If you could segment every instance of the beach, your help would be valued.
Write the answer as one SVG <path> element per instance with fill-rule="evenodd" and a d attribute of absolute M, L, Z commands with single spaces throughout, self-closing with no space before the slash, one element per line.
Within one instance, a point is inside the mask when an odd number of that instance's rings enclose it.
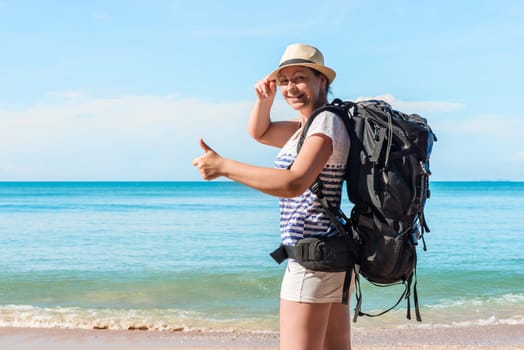
<path fill-rule="evenodd" d="M 0 328 L 0 350 L 64 350 L 68 349 L 83 350 L 150 350 L 181 349 L 185 350 L 210 349 L 246 349 L 271 350 L 278 349 L 278 333 L 274 332 L 261 333 L 247 332 L 182 332 L 136 331 L 25 328 L 24 328 Z M 479 349 L 483 350 L 524 349 L 524 325 L 493 325 L 472 327 L 415 329 L 354 329 L 352 336 L 353 350 L 372 350 L 419 349 L 432 350 L 443 349 L 458 350 Z"/>

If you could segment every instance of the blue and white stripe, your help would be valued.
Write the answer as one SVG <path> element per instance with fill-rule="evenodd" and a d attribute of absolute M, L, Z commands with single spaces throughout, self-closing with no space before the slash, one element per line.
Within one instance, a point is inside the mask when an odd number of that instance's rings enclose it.
<path fill-rule="evenodd" d="M 280 225 L 281 237 L 283 244 L 292 245 L 302 238 L 315 237 L 329 237 L 338 234 L 316 195 L 308 189 L 302 195 L 292 198 L 281 198 L 280 203 Z M 349 139 L 343 123 L 339 117 L 329 112 L 324 112 L 316 117 L 308 131 L 308 136 L 317 133 L 322 133 L 330 137 L 333 142 L 333 153 L 319 175 L 323 187 L 322 192 L 332 207 L 340 206 L 342 188 L 346 167 L 347 155 L 349 151 Z M 288 169 L 295 160 L 299 133 L 299 130 L 286 144 L 279 153 L 275 162 L 276 169 Z"/>
<path fill-rule="evenodd" d="M 308 189 L 302 195 L 292 198 L 282 198 L 280 201 L 280 224 L 281 236 L 283 244 L 291 245 L 296 243 L 299 239 L 310 237 L 328 237 L 338 234 L 331 223 L 316 195 Z M 336 207 L 340 206 L 342 184 L 345 171 L 345 167 L 336 167 L 326 166 L 322 171 L 320 175 L 320 179 L 323 185 L 323 193 L 332 207 Z M 291 163 L 291 158 L 289 154 L 277 161 L 277 167 L 282 168 L 287 168 Z"/>

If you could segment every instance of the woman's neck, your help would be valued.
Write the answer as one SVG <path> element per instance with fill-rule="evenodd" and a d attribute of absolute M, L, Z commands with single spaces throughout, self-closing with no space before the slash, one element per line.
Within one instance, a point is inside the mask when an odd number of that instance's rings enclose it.
<path fill-rule="evenodd" d="M 299 110 L 299 112 L 300 118 L 302 122 L 305 122 L 313 112 L 315 110 L 323 106 L 329 102 L 325 96 L 323 98 L 319 98 L 315 104 L 313 106 L 309 107 Z"/>

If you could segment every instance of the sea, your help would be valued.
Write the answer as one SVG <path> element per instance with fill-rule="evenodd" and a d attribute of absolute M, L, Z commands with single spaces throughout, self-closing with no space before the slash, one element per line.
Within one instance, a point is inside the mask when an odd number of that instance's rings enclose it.
<path fill-rule="evenodd" d="M 235 331 L 278 332 L 279 290 L 285 264 L 279 266 L 268 254 L 279 245 L 278 199 L 233 182 L 0 182 L 0 327 L 135 329 L 154 331 Z M 481 325 L 524 324 L 524 182 L 435 182 L 431 183 L 432 193 L 425 210 L 430 232 L 425 234 L 426 252 L 420 243 L 418 249 L 417 286 L 422 322 L 406 319 L 407 304 L 403 301 L 393 311 L 376 318 L 359 317 L 353 328 L 471 327 Z M 363 312 L 379 312 L 395 304 L 402 291 L 402 286 L 381 288 L 362 281 Z M 345 198 L 344 210 L 349 213 L 351 206 Z"/>

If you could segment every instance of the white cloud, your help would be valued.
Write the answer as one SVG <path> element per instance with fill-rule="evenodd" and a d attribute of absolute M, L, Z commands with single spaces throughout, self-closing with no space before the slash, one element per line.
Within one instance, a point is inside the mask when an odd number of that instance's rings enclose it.
<path fill-rule="evenodd" d="M 463 109 L 464 105 L 461 103 L 442 101 L 403 101 L 398 99 L 391 94 L 384 94 L 379 96 L 367 97 L 361 96 L 356 99 L 356 101 L 359 101 L 371 99 L 378 99 L 383 100 L 389 103 L 393 108 L 406 113 L 417 113 L 423 115 L 434 113 L 449 112 Z"/>
<path fill-rule="evenodd" d="M 440 172 L 447 179 L 482 180 L 504 179 L 524 181 L 524 138 L 520 135 L 524 127 L 524 118 L 515 116 L 501 115 L 478 115 L 466 116 L 462 115 L 453 120 L 445 119 L 446 120 L 437 119 L 431 124 L 439 139 L 438 143 L 434 147 L 432 158 L 437 169 L 436 173 Z"/>
<path fill-rule="evenodd" d="M 183 178 L 194 174 L 190 160 L 199 154 L 198 139 L 205 136 L 217 150 L 239 157 L 239 143 L 245 145 L 248 141 L 246 126 L 250 103 L 241 102 L 223 103 L 211 103 L 199 100 L 183 100 L 173 96 L 122 96 L 110 98 L 89 98 L 84 96 L 77 99 L 65 98 L 59 103 L 37 106 L 21 111 L 1 111 L 0 148 L 0 180 L 16 179 L 20 177 L 25 179 L 85 177 L 126 179 L 139 178 Z"/>
<path fill-rule="evenodd" d="M 511 142 L 522 143 L 521 131 L 524 127 L 524 118 L 505 115 L 474 115 L 472 116 L 465 116 L 452 120 L 435 120 L 434 124 L 439 130 L 457 134 L 470 135 L 474 138 L 482 137 L 486 143 L 490 142 L 492 143 Z"/>
<path fill-rule="evenodd" d="M 248 136 L 246 131 L 247 121 L 253 101 L 212 103 L 197 99 L 183 99 L 175 95 L 155 96 L 122 96 L 94 98 L 81 91 L 69 91 L 62 93 L 52 93 L 53 101 L 21 110 L 0 110 L 0 181 L 4 180 L 166 180 L 199 179 L 198 172 L 191 166 L 191 160 L 202 153 L 197 141 L 201 136 L 218 152 L 227 157 L 262 166 L 271 166 L 277 150 L 257 143 Z M 454 119 L 433 117 L 429 122 L 439 138 L 433 149 L 432 168 L 436 179 L 460 179 L 495 178 L 524 179 L 524 139 L 519 135 L 524 128 L 524 118 L 505 116 L 482 115 Z M 276 120 L 293 118 L 295 114 L 280 98 L 275 101 L 272 117 Z M 415 102 L 402 101 L 408 105 L 416 106 Z"/>

